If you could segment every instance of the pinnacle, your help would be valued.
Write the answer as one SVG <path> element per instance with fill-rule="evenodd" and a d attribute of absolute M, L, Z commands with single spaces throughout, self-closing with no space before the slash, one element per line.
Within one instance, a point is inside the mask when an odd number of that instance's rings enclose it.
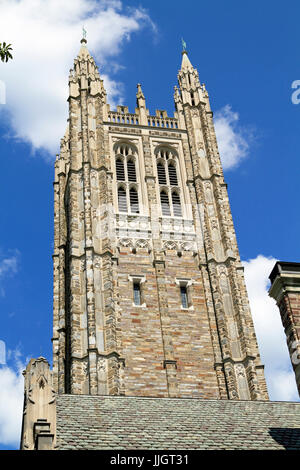
<path fill-rule="evenodd" d="M 81 46 L 78 54 L 78 58 L 81 59 L 87 59 L 92 57 L 89 51 L 86 46 L 87 44 L 87 39 L 84 37 L 82 37 L 81 41 L 80 39 Z"/>
<path fill-rule="evenodd" d="M 142 91 L 141 85 L 139 82 L 137 85 L 137 95 L 136 93 L 137 98 L 144 98 L 144 95 Z"/>
<path fill-rule="evenodd" d="M 193 67 L 188 57 L 187 51 L 185 50 L 183 50 L 182 54 L 182 58 L 181 69 L 193 69 Z"/>

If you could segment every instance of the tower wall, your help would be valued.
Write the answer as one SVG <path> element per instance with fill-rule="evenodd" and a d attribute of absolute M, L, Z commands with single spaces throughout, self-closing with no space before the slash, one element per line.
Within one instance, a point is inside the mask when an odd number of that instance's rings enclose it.
<path fill-rule="evenodd" d="M 179 78 L 180 90 L 175 91 L 176 113 L 171 119 L 165 111 L 157 111 L 155 117 L 149 114 L 140 85 L 137 94 L 137 109 L 130 114 L 127 107 L 118 106 L 116 111 L 111 111 L 106 101 L 106 93 L 93 59 L 88 52 L 83 39 L 82 48 L 70 74 L 69 121 L 67 133 L 61 144 L 61 153 L 55 165 L 54 336 L 54 382 L 58 393 L 250 399 L 267 399 L 267 393 L 248 302 L 229 204 L 216 142 L 212 117 L 207 93 L 185 52 Z"/>

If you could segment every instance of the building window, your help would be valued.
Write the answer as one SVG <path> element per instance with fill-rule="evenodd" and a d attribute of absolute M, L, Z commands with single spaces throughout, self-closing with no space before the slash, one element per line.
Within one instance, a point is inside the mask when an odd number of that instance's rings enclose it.
<path fill-rule="evenodd" d="M 131 182 L 136 182 L 136 171 L 135 162 L 132 160 L 128 160 L 127 164 L 128 180 Z"/>
<path fill-rule="evenodd" d="M 124 182 L 125 183 L 118 187 L 118 208 L 119 212 L 134 214 L 139 214 L 139 187 L 137 175 L 137 152 L 134 146 L 124 143 L 117 143 L 114 148 L 115 153 L 116 180 Z M 133 188 L 132 183 L 136 183 Z"/>
<path fill-rule="evenodd" d="M 129 190 L 130 204 L 131 213 L 139 213 L 139 208 L 138 195 L 137 190 L 133 187 Z"/>
<path fill-rule="evenodd" d="M 127 200 L 126 191 L 123 187 L 119 187 L 118 190 L 118 206 L 119 212 L 127 212 Z"/>
<path fill-rule="evenodd" d="M 141 305 L 141 287 L 140 282 L 135 281 L 133 284 L 133 288 L 134 302 L 135 305 Z"/>
<path fill-rule="evenodd" d="M 162 163 L 158 162 L 157 166 L 158 180 L 160 185 L 164 185 L 167 184 L 166 176 L 165 167 Z"/>
<path fill-rule="evenodd" d="M 181 302 L 182 308 L 188 308 L 188 300 L 187 287 L 182 285 L 181 287 L 180 285 Z"/>
<path fill-rule="evenodd" d="M 159 147 L 155 153 L 157 160 L 157 173 L 158 183 L 160 187 L 160 192 L 161 212 L 163 216 L 182 217 L 181 203 L 178 173 L 178 161 L 177 154 L 171 149 L 167 149 Z"/>
<path fill-rule="evenodd" d="M 172 186 L 178 186 L 178 182 L 176 168 L 174 164 L 173 163 L 168 165 L 169 179 L 171 187 Z"/>
<path fill-rule="evenodd" d="M 128 280 L 132 283 L 133 295 L 133 306 L 147 307 L 146 306 L 144 302 L 144 294 L 142 285 L 146 282 L 146 280 L 145 276 L 141 275 L 128 275 Z"/>
<path fill-rule="evenodd" d="M 180 198 L 178 193 L 174 191 L 173 193 L 172 191 L 172 199 L 173 211 L 173 215 L 176 217 L 180 217 L 182 216 L 181 207 Z"/>
<path fill-rule="evenodd" d="M 116 170 L 117 180 L 120 181 L 125 181 L 125 174 L 124 163 L 122 159 L 118 158 L 116 161 Z"/>
<path fill-rule="evenodd" d="M 170 209 L 169 198 L 168 194 L 164 191 L 161 191 L 160 196 L 161 201 L 162 215 L 166 216 L 170 216 L 171 214 Z"/>
<path fill-rule="evenodd" d="M 195 282 L 191 279 L 181 278 L 176 278 L 175 281 L 179 289 L 181 304 L 181 308 L 184 309 L 194 310 L 192 303 L 191 296 L 191 287 L 194 283 Z"/>

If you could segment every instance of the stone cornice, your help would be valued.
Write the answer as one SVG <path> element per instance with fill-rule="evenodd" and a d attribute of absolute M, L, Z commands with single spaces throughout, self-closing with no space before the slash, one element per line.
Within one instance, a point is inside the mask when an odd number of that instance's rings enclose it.
<path fill-rule="evenodd" d="M 271 286 L 269 290 L 269 296 L 275 299 L 278 304 L 281 301 L 284 295 L 290 293 L 300 293 L 300 272 L 282 272 L 277 274 L 276 278 L 273 281 Z"/>

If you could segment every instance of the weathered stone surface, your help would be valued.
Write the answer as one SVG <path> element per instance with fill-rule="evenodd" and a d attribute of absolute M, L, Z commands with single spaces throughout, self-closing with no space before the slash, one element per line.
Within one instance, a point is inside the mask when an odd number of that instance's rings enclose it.
<path fill-rule="evenodd" d="M 180 91 L 175 91 L 176 116 L 170 119 L 165 111 L 157 111 L 155 116 L 150 116 L 142 90 L 138 84 L 136 111 L 130 114 L 127 107 L 118 106 L 115 112 L 110 111 L 102 81 L 84 42 L 70 75 L 69 126 L 61 145 L 61 153 L 55 165 L 54 332 L 54 376 L 57 393 L 93 394 L 104 393 L 112 394 L 244 399 L 264 399 L 268 397 L 251 317 L 229 204 L 218 151 L 207 91 L 185 53 L 178 76 Z M 137 307 L 133 301 L 133 278 L 143 279 L 142 289 L 143 303 Z M 167 176 L 172 163 L 177 178 L 166 177 L 164 182 L 158 178 L 157 162 L 162 162 Z M 188 286 L 189 308 L 182 308 L 180 288 L 183 284 Z M 163 189 L 171 207 L 169 217 L 162 212 L 161 194 Z M 123 188 L 127 210 L 122 212 L 119 206 L 118 187 Z M 173 191 L 179 196 L 181 217 L 174 216 Z M 139 206 L 139 212 L 132 211 L 130 193 L 134 187 Z M 116 159 L 120 160 L 124 175 L 119 178 L 116 169 Z M 134 166 L 134 176 L 127 174 L 129 162 Z"/>

